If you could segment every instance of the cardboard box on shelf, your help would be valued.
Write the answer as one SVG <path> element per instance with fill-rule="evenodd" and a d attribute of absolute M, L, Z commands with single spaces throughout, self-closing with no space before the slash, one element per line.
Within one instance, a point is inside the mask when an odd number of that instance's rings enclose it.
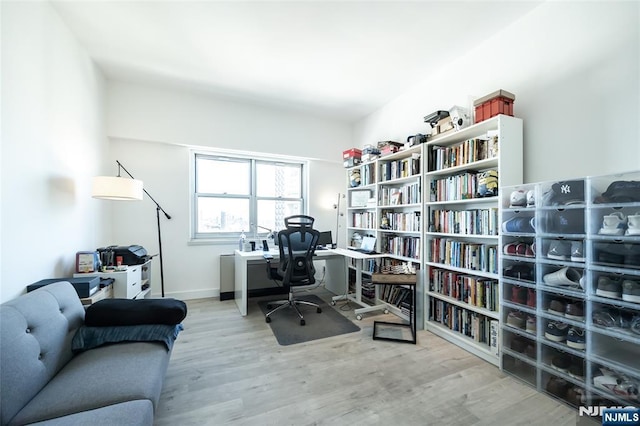
<path fill-rule="evenodd" d="M 502 89 L 480 98 L 479 98 L 474 101 L 475 113 L 475 124 L 500 114 L 513 116 L 513 106 L 515 99 L 515 95 Z"/>
<path fill-rule="evenodd" d="M 356 148 L 352 148 L 343 152 L 343 164 L 345 168 L 352 167 L 357 165 L 361 163 L 362 151 Z"/>

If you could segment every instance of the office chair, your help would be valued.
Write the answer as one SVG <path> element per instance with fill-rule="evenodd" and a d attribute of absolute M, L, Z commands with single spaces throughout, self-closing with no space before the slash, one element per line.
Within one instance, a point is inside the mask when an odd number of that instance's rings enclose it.
<path fill-rule="evenodd" d="M 279 261 L 277 267 L 271 264 L 272 256 L 265 254 L 267 262 L 267 272 L 269 277 L 276 282 L 281 282 L 283 287 L 288 288 L 288 300 L 270 302 L 267 306 L 268 310 L 277 305 L 265 315 L 266 323 L 272 322 L 270 316 L 279 310 L 289 307 L 294 309 L 300 319 L 300 325 L 305 325 L 305 319 L 297 306 L 302 305 L 307 305 L 316 307 L 317 314 L 323 312 L 318 304 L 295 298 L 295 289 L 309 290 L 316 283 L 315 276 L 315 269 L 313 263 L 313 257 L 319 237 L 319 232 L 312 228 L 315 219 L 309 216 L 301 215 L 296 215 L 285 218 L 285 229 L 278 232 L 277 236 L 279 251 Z"/>

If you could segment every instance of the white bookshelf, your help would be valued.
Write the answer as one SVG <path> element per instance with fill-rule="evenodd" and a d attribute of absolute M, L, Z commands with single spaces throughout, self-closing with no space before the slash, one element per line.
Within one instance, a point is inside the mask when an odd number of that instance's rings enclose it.
<path fill-rule="evenodd" d="M 379 267 L 381 263 L 389 264 L 398 263 L 411 263 L 419 270 L 422 264 L 421 243 L 423 232 L 422 226 L 423 214 L 422 189 L 423 145 L 417 145 L 346 169 L 347 193 L 347 247 L 358 248 L 358 244 L 354 240 L 354 235 L 376 237 L 376 251 L 385 254 L 384 259 L 374 259 L 367 261 L 375 265 L 366 265 L 363 275 L 364 282 L 370 281 L 372 272 L 368 266 Z M 410 319 L 399 308 L 380 299 L 379 286 L 375 286 L 376 294 L 372 301 L 375 305 L 386 304 L 387 310 L 405 320 Z M 352 186 L 350 176 L 355 169 L 360 171 L 361 180 L 366 175 L 369 179 L 358 186 Z M 353 205 L 358 198 L 360 191 L 369 191 L 371 201 L 365 205 Z M 405 251 L 400 242 L 415 240 L 417 251 Z M 403 174 L 399 165 L 403 162 L 412 166 Z M 382 217 L 390 217 L 388 228 L 382 225 Z M 422 295 L 420 276 L 418 275 L 417 295 Z M 390 170 L 394 162 L 393 175 L 385 173 Z M 402 194 L 393 198 L 393 193 Z"/>
<path fill-rule="evenodd" d="M 499 273 L 501 266 L 499 256 L 492 256 L 491 269 L 487 264 L 490 251 L 499 252 L 500 238 L 500 196 L 463 198 L 457 196 L 445 197 L 438 189 L 433 192 L 432 187 L 437 181 L 444 182 L 454 180 L 455 176 L 493 170 L 498 171 L 498 187 L 522 183 L 522 120 L 510 116 L 500 115 L 460 130 L 447 133 L 429 140 L 424 147 L 424 157 L 423 196 L 424 200 L 423 243 L 425 284 L 424 301 L 424 327 L 428 330 L 495 365 L 500 365 L 498 339 L 495 334 L 500 328 L 499 302 L 500 298 Z M 434 215 L 438 213 L 449 219 L 445 223 L 458 224 L 455 218 L 461 215 L 481 217 L 480 223 L 486 224 L 489 216 L 493 232 L 475 229 L 471 232 L 456 229 L 444 231 L 435 228 Z M 437 152 L 464 146 L 473 147 L 465 151 L 465 161 L 457 163 L 435 164 Z M 479 139 L 486 140 L 497 136 L 497 151 L 495 155 L 480 159 L 474 155 Z M 464 257 L 466 263 L 460 265 L 441 257 L 443 243 L 447 249 L 445 255 L 457 260 Z M 469 256 L 473 259 L 479 256 L 484 262 L 474 260 L 468 261 Z M 487 303 L 480 301 L 482 293 Z M 474 227 L 479 220 L 471 220 Z M 453 250 L 462 250 L 454 255 Z"/>

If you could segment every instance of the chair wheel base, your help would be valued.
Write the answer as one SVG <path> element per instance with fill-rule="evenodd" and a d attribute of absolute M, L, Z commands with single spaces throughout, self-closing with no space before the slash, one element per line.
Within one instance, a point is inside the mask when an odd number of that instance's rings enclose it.
<path fill-rule="evenodd" d="M 267 322 L 265 323 L 270 323 L 271 322 L 271 318 L 270 317 L 266 317 L 265 321 Z"/>
<path fill-rule="evenodd" d="M 317 309 L 317 313 L 322 313 L 322 309 L 318 307 Z"/>
<path fill-rule="evenodd" d="M 300 325 L 303 326 L 306 324 L 304 319 L 301 319 L 300 321 Z"/>

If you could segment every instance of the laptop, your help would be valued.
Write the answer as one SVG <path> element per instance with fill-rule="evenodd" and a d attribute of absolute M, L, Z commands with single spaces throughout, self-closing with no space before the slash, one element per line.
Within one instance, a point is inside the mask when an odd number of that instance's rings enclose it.
<path fill-rule="evenodd" d="M 361 253 L 368 254 L 376 254 L 375 247 L 376 241 L 376 237 L 372 237 L 366 236 L 362 238 L 362 242 L 360 248 L 355 249 L 351 249 Z"/>

